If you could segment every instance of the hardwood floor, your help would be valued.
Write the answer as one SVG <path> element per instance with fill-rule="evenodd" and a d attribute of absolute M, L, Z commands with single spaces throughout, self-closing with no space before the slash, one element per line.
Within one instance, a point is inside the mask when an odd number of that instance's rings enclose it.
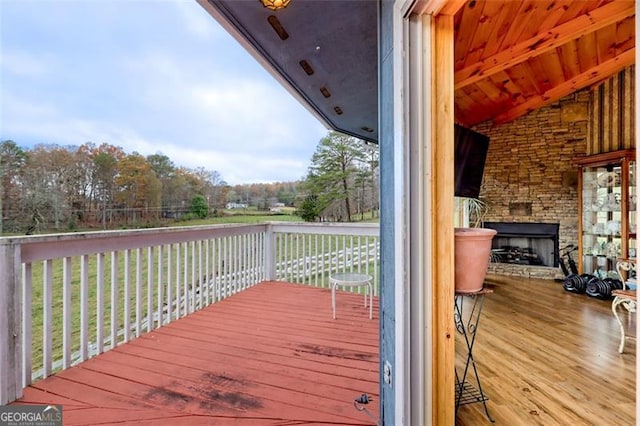
<path fill-rule="evenodd" d="M 495 285 L 494 293 L 486 296 L 484 308 L 473 353 L 483 389 L 489 398 L 487 405 L 496 425 L 635 425 L 635 344 L 627 342 L 624 355 L 617 352 L 620 337 L 618 326 L 611 311 L 611 301 L 605 301 L 565 291 L 561 284 L 553 281 L 524 279 L 492 275 L 487 277 L 487 282 Z M 460 426 L 490 424 L 481 403 L 460 406 L 455 423 Z M 457 367 L 463 368 L 465 356 L 465 344 L 459 334 L 456 341 Z M 630 325 L 635 336 L 635 313 Z"/>

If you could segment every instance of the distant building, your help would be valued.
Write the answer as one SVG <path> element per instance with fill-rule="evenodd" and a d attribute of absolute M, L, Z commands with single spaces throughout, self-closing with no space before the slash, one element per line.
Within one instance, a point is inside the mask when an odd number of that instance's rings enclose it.
<path fill-rule="evenodd" d="M 230 209 L 228 210 L 235 209 L 244 209 L 248 208 L 248 204 L 246 203 L 239 203 L 231 202 L 226 204 L 226 209 Z"/>

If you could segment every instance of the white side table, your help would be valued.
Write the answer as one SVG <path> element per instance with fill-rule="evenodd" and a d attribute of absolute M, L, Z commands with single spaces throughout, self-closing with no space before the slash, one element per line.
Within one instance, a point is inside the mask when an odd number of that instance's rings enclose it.
<path fill-rule="evenodd" d="M 337 286 L 366 287 L 364 298 L 364 306 L 367 307 L 367 295 L 369 298 L 369 318 L 372 319 L 372 299 L 373 289 L 371 284 L 372 278 L 371 276 L 365 274 L 355 273 L 339 273 L 329 277 L 330 281 L 332 300 L 333 318 L 336 319 L 336 290 Z"/>

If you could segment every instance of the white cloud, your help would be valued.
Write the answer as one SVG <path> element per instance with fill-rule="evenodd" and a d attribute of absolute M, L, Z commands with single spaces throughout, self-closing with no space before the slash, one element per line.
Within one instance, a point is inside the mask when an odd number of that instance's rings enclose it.
<path fill-rule="evenodd" d="M 136 48 L 115 41 L 111 28 L 115 18 L 111 13 L 105 22 L 95 13 L 95 31 L 75 35 L 75 26 L 55 27 L 57 21 L 47 21 L 47 28 L 20 28 L 24 39 L 0 40 L 3 50 L 12 54 L 2 57 L 2 68 L 7 71 L 11 67 L 12 75 L 5 74 L 0 100 L 0 139 L 12 138 L 19 144 L 54 143 L 62 145 L 78 145 L 89 141 L 120 146 L 128 152 L 136 151 L 144 155 L 163 152 L 178 166 L 216 170 L 231 184 L 240 183 L 295 180 L 304 176 L 313 151 L 327 130 L 229 37 L 196 2 L 174 2 L 170 9 L 180 20 L 180 24 L 162 30 L 168 32 L 164 38 L 151 40 L 138 34 L 145 29 L 134 26 L 145 16 L 136 17 L 136 11 L 150 12 L 148 8 L 128 8 L 129 2 L 123 2 L 119 11 L 128 14 L 117 30 L 118 40 L 128 40 L 129 32 L 135 37 Z M 57 10 L 68 21 L 71 17 L 64 12 L 80 5 L 88 14 L 92 2 L 62 2 Z M 62 32 L 65 40 L 84 40 L 81 44 L 66 48 L 54 38 Z M 42 49 L 42 39 L 32 40 L 29 35 L 37 30 L 45 36 L 51 31 L 46 49 Z M 34 4 L 29 13 L 37 14 L 38 10 Z"/>
<path fill-rule="evenodd" d="M 0 49 L 0 66 L 4 72 L 8 72 L 27 77 L 38 77 L 44 75 L 50 67 L 50 65 L 53 59 L 50 54 L 45 57 L 22 51 L 5 49 Z"/>
<path fill-rule="evenodd" d="M 212 17 L 201 7 L 193 7 L 194 0 L 187 1 L 179 1 L 175 2 L 175 5 L 186 26 L 187 30 L 192 34 L 198 37 L 206 40 L 210 40 L 222 34 L 222 31 L 218 25 L 214 22 Z"/>

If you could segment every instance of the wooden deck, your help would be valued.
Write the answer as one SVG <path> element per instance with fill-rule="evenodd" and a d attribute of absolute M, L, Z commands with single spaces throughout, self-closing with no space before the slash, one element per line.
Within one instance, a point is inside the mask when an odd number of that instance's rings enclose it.
<path fill-rule="evenodd" d="M 378 304 L 374 299 L 374 320 L 369 320 L 361 296 L 342 293 L 338 296 L 338 320 L 331 320 L 330 291 L 301 285 L 263 283 L 66 371 L 32 385 L 20 402 L 64 404 L 64 424 L 239 424 L 376 424 L 372 418 L 353 407 L 353 400 L 364 392 L 374 398 L 367 410 L 373 417 L 378 418 Z M 611 302 L 566 292 L 558 282 L 491 276 L 487 280 L 496 286 L 494 293 L 487 296 L 474 353 L 491 414 L 499 425 L 635 425 L 635 345 L 627 344 L 626 354 L 618 354 L 619 332 L 610 308 Z M 462 426 L 490 425 L 480 403 L 460 407 L 455 424 Z M 457 336 L 458 365 L 463 361 L 463 344 Z"/>
<path fill-rule="evenodd" d="M 262 283 L 178 321 L 165 326 L 70 369 L 38 382 L 25 390 L 21 403 L 63 404 L 64 425 L 131 424 L 229 424 L 248 425 L 271 424 L 311 424 L 371 425 L 378 417 L 378 305 L 374 299 L 374 319 L 370 321 L 361 296 L 339 292 L 337 299 L 338 319 L 332 320 L 330 290 L 280 283 Z M 373 398 L 366 411 L 357 411 L 353 403 L 364 392 Z"/>

